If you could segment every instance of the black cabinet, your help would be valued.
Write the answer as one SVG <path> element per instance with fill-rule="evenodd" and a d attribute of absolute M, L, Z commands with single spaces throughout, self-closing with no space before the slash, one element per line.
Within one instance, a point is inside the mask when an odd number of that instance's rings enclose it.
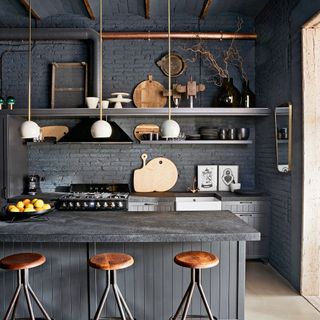
<path fill-rule="evenodd" d="M 20 127 L 24 119 L 20 117 L 16 117 L 8 115 L 4 115 L 0 117 L 1 121 L 0 126 L 1 133 L 0 144 L 1 155 L 0 162 L 1 169 L 0 174 L 0 183 L 1 197 L 6 198 L 18 195 L 23 193 L 23 180 L 28 171 L 27 168 L 28 163 L 27 158 L 27 149 L 26 145 L 20 136 Z"/>

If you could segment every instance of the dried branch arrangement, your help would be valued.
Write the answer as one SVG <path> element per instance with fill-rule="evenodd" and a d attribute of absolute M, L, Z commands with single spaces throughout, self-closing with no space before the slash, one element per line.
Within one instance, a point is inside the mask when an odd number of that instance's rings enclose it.
<path fill-rule="evenodd" d="M 248 81 L 247 75 L 244 69 L 244 62 L 242 57 L 239 52 L 238 48 L 234 44 L 235 37 L 233 38 L 228 48 L 224 50 L 221 48 L 217 48 L 215 53 L 210 52 L 205 45 L 204 40 L 199 40 L 199 43 L 192 47 L 186 48 L 180 48 L 184 51 L 190 52 L 195 54 L 195 57 L 191 59 L 184 59 L 187 61 L 195 62 L 199 54 L 203 59 L 204 63 L 214 70 L 213 81 L 217 86 L 221 86 L 223 78 L 230 78 L 229 71 L 230 66 L 232 65 L 238 69 L 240 74 L 244 81 Z M 241 30 L 243 23 L 243 19 L 238 18 L 237 25 L 236 34 Z"/>

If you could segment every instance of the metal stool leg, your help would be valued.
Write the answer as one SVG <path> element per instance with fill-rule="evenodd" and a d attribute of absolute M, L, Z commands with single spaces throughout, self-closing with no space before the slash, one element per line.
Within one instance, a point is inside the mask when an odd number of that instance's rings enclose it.
<path fill-rule="evenodd" d="M 21 278 L 21 272 L 22 271 L 18 270 L 18 285 L 15 292 L 13 297 L 10 303 L 4 318 L 4 320 L 9 320 L 11 312 L 12 312 L 12 318 L 10 319 L 14 319 L 15 315 L 16 306 L 18 301 L 20 292 L 22 287 Z"/>
<path fill-rule="evenodd" d="M 205 306 L 206 310 L 207 313 L 210 320 L 217 320 L 217 318 L 213 316 L 201 284 L 201 269 L 191 269 L 191 280 L 188 288 L 176 312 L 172 318 L 170 319 L 175 320 L 177 320 L 182 309 L 183 309 L 183 314 L 182 312 L 181 320 L 185 320 L 187 318 L 187 314 L 189 309 L 195 286 L 196 284 L 198 288 L 200 293 L 201 298 Z"/>
<path fill-rule="evenodd" d="M 210 308 L 203 290 L 201 283 L 201 271 L 200 269 L 196 269 L 196 282 L 202 299 L 206 309 L 208 315 L 210 320 L 214 320 L 217 319 L 213 316 Z"/>
<path fill-rule="evenodd" d="M 22 269 L 22 285 L 24 289 L 25 293 L 26 300 L 30 316 L 31 320 L 35 320 L 34 314 L 33 310 L 29 293 L 28 286 L 28 277 L 29 271 L 28 269 L 24 269 L 23 271 Z"/>
<path fill-rule="evenodd" d="M 128 307 L 128 306 L 125 301 L 117 284 L 115 284 L 115 287 L 118 292 L 120 299 L 124 307 L 126 312 L 127 312 L 127 316 L 128 315 L 130 320 L 134 320 L 134 319 Z"/>
<path fill-rule="evenodd" d="M 48 314 L 47 312 L 42 305 L 32 289 L 29 283 L 28 284 L 27 286 L 30 293 L 36 303 L 46 319 L 47 320 L 51 320 L 51 318 Z"/>
<path fill-rule="evenodd" d="M 94 317 L 94 320 L 99 320 L 100 318 L 101 313 L 106 301 L 110 288 L 110 272 L 108 269 L 107 274 L 107 287 L 106 287 L 102 297 L 99 304 L 98 308 Z"/>

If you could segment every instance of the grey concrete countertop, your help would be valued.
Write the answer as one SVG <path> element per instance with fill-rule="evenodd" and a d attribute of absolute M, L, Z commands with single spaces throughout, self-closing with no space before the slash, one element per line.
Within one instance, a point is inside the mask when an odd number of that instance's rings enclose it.
<path fill-rule="evenodd" d="M 0 221 L 0 241 L 11 242 L 15 241 L 20 242 L 177 242 L 200 241 L 241 241 L 260 240 L 260 233 L 245 223 L 229 211 L 176 212 L 77 212 L 55 211 L 45 216 L 48 220 L 18 222 L 14 223 Z"/>
<path fill-rule="evenodd" d="M 216 191 L 218 192 L 214 192 L 216 198 L 222 201 L 264 201 L 268 200 L 268 196 L 263 194 L 261 195 L 240 195 L 233 192 L 221 191 Z"/>

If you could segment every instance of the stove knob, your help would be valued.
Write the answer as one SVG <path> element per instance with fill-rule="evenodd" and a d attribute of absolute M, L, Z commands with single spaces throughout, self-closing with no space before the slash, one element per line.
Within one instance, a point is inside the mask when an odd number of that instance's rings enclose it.
<path fill-rule="evenodd" d="M 83 202 L 83 206 L 84 208 L 88 208 L 88 206 L 87 202 Z"/>
<path fill-rule="evenodd" d="M 103 203 L 103 208 L 108 208 L 108 203 L 106 202 Z"/>
<path fill-rule="evenodd" d="M 73 202 L 69 202 L 68 204 L 68 208 L 71 209 L 75 208 L 74 207 L 74 206 Z"/>
<path fill-rule="evenodd" d="M 124 206 L 123 202 L 122 201 L 118 201 L 120 202 L 117 202 L 117 207 L 119 208 L 123 208 Z"/>
<path fill-rule="evenodd" d="M 111 209 L 112 208 L 115 208 L 116 204 L 115 206 L 115 202 L 112 201 L 110 204 Z"/>
<path fill-rule="evenodd" d="M 62 202 L 61 207 L 63 209 L 67 209 L 67 203 L 66 202 Z"/>
<path fill-rule="evenodd" d="M 81 207 L 81 206 L 80 202 L 76 202 L 75 207 L 76 209 L 80 209 Z"/>
<path fill-rule="evenodd" d="M 101 205 L 98 201 L 95 206 L 97 208 L 95 209 L 100 209 Z"/>

